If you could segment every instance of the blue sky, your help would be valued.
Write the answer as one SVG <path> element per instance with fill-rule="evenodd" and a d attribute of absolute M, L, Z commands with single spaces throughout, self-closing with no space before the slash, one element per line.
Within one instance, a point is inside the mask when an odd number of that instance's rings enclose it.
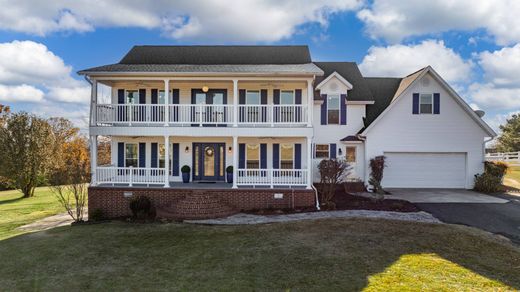
<path fill-rule="evenodd" d="M 430 3 L 407 0 L 338 0 L 303 2 L 294 0 L 278 1 L 245 0 L 239 1 L 199 0 L 159 1 L 136 1 L 100 0 L 94 5 L 92 1 L 82 0 L 71 1 L 59 0 L 49 2 L 0 0 L 3 9 L 0 13 L 0 103 L 9 105 L 15 110 L 25 110 L 45 116 L 64 116 L 74 121 L 79 126 L 85 129 L 88 112 L 89 90 L 86 82 L 74 72 L 90 67 L 117 62 L 135 44 L 304 44 L 309 45 L 314 61 L 356 61 L 365 76 L 404 76 L 426 65 L 432 65 L 459 93 L 473 108 L 486 110 L 485 120 L 496 129 L 510 114 L 520 111 L 520 20 L 517 16 L 520 11 L 520 1 L 508 0 L 489 1 L 441 0 Z"/>

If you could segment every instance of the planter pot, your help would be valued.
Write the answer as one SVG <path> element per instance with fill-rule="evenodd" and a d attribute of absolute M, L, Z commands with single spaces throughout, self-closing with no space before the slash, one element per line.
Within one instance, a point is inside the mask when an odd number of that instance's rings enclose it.
<path fill-rule="evenodd" d="M 182 177 L 183 183 L 189 183 L 190 179 L 190 173 L 182 173 Z"/>
<path fill-rule="evenodd" d="M 229 183 L 233 183 L 233 173 L 226 173 L 227 181 Z"/>

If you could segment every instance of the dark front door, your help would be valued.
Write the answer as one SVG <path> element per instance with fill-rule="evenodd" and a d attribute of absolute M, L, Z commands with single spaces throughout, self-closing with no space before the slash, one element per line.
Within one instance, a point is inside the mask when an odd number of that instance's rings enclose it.
<path fill-rule="evenodd" d="M 214 181 L 220 181 L 225 179 L 225 143 L 193 143 L 193 180 Z"/>

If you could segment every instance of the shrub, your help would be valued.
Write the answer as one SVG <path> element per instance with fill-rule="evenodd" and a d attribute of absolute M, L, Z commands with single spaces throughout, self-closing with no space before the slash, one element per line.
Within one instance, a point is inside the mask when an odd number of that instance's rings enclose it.
<path fill-rule="evenodd" d="M 385 163 L 386 157 L 384 156 L 376 156 L 370 160 L 370 167 L 371 171 L 370 175 L 369 184 L 372 185 L 374 193 L 376 194 L 376 200 L 380 200 L 384 199 L 384 191 L 381 184 L 383 177 L 384 169 L 386 165 Z"/>
<path fill-rule="evenodd" d="M 231 166 L 227 166 L 226 169 L 226 173 L 233 173 L 233 166 L 229 165 Z"/>
<path fill-rule="evenodd" d="M 475 175 L 474 190 L 479 192 L 490 193 L 498 192 L 502 190 L 502 181 L 504 176 L 507 171 L 507 165 L 503 163 L 499 162 L 484 162 L 484 173 Z"/>
<path fill-rule="evenodd" d="M 492 193 L 497 192 L 501 190 L 501 178 L 496 176 L 489 173 L 482 173 L 484 174 L 479 174 L 475 175 L 474 190 L 477 191 L 487 193 Z"/>
<path fill-rule="evenodd" d="M 502 179 L 506 173 L 508 168 L 507 164 L 500 162 L 492 162 L 486 161 L 484 164 L 484 172 L 499 178 Z"/>
<path fill-rule="evenodd" d="M 332 159 L 325 159 L 320 162 L 318 167 L 320 174 L 320 190 L 322 202 L 320 203 L 327 209 L 335 209 L 334 197 L 338 184 L 342 183 L 345 177 L 348 176 L 350 167 L 346 162 L 342 160 Z"/>
<path fill-rule="evenodd" d="M 136 196 L 130 200 L 129 206 L 132 212 L 134 218 L 141 219 L 146 219 L 150 217 L 152 213 L 152 205 L 151 201 L 148 197 L 144 196 Z"/>
<path fill-rule="evenodd" d="M 182 165 L 181 172 L 184 173 L 190 173 L 191 169 L 188 165 L 184 165 L 183 167 Z"/>
<path fill-rule="evenodd" d="M 95 209 L 91 212 L 89 212 L 89 221 L 100 221 L 104 219 L 104 215 L 103 210 L 102 210 L 98 208 L 96 209 Z"/>

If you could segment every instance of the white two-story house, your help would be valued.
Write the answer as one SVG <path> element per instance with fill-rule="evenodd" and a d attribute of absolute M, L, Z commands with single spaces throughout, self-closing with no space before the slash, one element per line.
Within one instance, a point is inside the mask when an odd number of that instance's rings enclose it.
<path fill-rule="evenodd" d="M 100 209 L 110 217 L 123 216 L 128 213 L 128 198 L 137 194 L 149 196 L 157 207 L 173 213 L 187 212 L 184 217 L 200 218 L 223 215 L 231 209 L 235 210 L 280 207 L 312 207 L 318 202 L 312 183 L 320 180 L 316 165 L 324 158 L 344 158 L 352 167 L 349 179 L 367 182 L 369 177 L 369 159 L 384 154 L 388 160 L 383 182 L 383 187 L 454 188 L 472 188 L 474 174 L 482 172 L 485 140 L 497 135 L 482 120 L 432 68 L 428 67 L 403 78 L 368 78 L 362 76 L 356 64 L 351 62 L 313 62 L 307 46 L 135 46 L 117 63 L 79 71 L 92 85 L 90 128 L 92 164 L 92 182 L 89 191 L 89 211 Z M 97 165 L 96 144 L 99 136 L 111 137 L 111 165 Z M 110 89 L 110 101 L 100 102 L 98 91 L 99 83 Z"/>

